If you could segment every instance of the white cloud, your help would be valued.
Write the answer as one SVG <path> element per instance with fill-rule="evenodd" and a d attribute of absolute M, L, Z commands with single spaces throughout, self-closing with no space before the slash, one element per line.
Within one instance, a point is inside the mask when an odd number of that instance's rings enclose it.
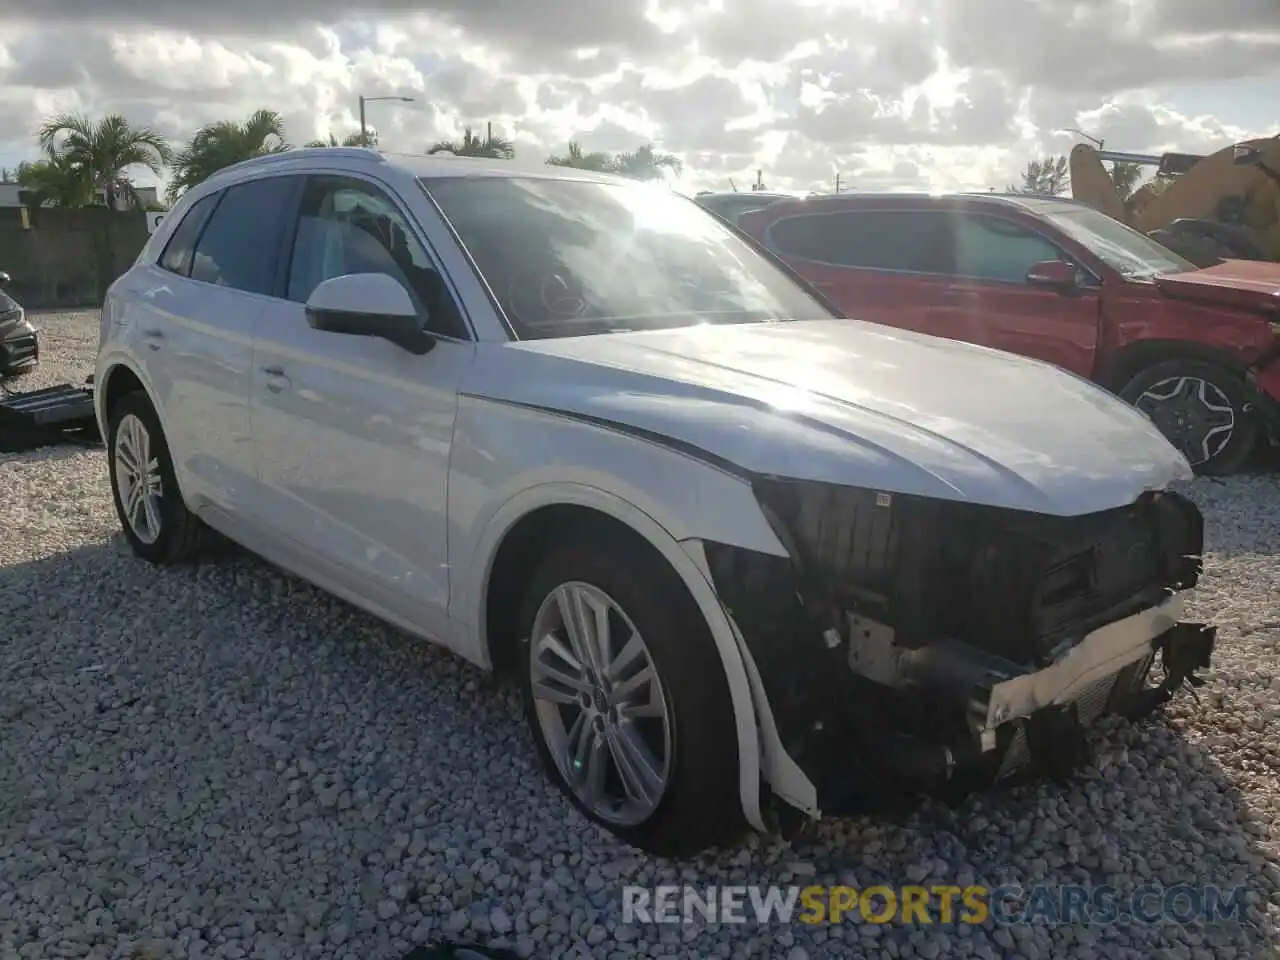
<path fill-rule="evenodd" d="M 356 130 L 358 94 L 411 96 L 415 102 L 370 104 L 368 117 L 388 148 L 415 151 L 489 121 L 525 155 L 545 156 L 577 138 L 589 149 L 627 151 L 648 140 L 686 160 L 685 186 L 721 188 L 750 181 L 760 167 L 771 187 L 828 188 L 837 172 L 852 187 L 962 189 L 1005 185 L 1030 158 L 1069 150 L 1076 126 L 1122 149 L 1207 151 L 1246 136 L 1277 132 L 1240 128 L 1211 115 L 1190 116 L 1153 98 L 1153 89 L 1254 76 L 1280 78 L 1280 20 L 1273 0 L 1235 0 L 1212 8 L 1194 0 L 898 0 L 626 0 L 588 7 L 569 0 L 464 2 L 460 1 L 350 0 L 262 3 L 258 0 L 8 0 L 0 24 L 0 167 L 34 154 L 33 131 L 55 111 L 118 112 L 182 141 L 204 122 L 243 118 L 263 106 L 281 112 L 294 142 Z"/>

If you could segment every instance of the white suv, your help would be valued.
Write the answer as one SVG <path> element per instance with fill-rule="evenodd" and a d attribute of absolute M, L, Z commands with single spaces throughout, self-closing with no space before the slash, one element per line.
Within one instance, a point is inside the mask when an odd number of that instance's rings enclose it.
<path fill-rule="evenodd" d="M 1102 711 L 1150 708 L 1209 658 L 1213 630 L 1178 622 L 1184 596 L 1199 574 L 1200 514 L 1166 485 L 1190 474 L 1186 462 L 1138 411 L 1085 382 L 1032 360 L 840 318 L 777 261 L 695 203 L 662 189 L 575 170 L 453 158 L 399 157 L 358 149 L 295 150 L 230 167 L 185 195 L 109 293 L 102 313 L 96 399 L 119 516 L 133 550 L 156 564 L 192 558 L 210 528 L 398 626 L 520 680 L 535 745 L 550 775 L 584 814 L 645 850 L 681 855 L 731 837 L 743 822 L 765 831 L 949 781 L 987 782 L 1073 760 L 1085 726 Z M 1151 688 L 1147 669 L 1162 650 L 1167 682 Z"/>

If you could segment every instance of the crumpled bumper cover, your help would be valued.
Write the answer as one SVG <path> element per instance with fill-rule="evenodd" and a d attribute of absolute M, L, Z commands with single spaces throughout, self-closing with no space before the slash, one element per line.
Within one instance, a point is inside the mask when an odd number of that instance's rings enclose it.
<path fill-rule="evenodd" d="M 1199 686 L 1197 672 L 1209 666 L 1216 639 L 1216 627 L 1181 620 L 1187 592 L 1182 590 L 1133 613 L 1098 626 L 1043 665 L 1019 664 L 966 643 L 941 641 L 901 652 L 896 664 L 899 683 L 850 668 L 850 655 L 864 651 L 874 638 L 855 622 L 852 646 L 804 610 L 797 581 L 787 561 L 709 543 L 704 546 L 718 594 L 753 660 L 777 728 L 779 746 L 812 784 L 812 810 L 806 803 L 802 811 L 832 815 L 894 808 L 906 794 L 967 792 L 1031 775 L 1066 775 L 1085 759 L 1086 729 L 1107 712 L 1137 719 L 1159 706 L 1184 685 Z"/>
<path fill-rule="evenodd" d="M 1022 719 L 1020 732 L 1025 753 L 1025 773 L 1056 778 L 1069 777 L 1087 758 L 1086 730 L 1092 720 L 1104 713 L 1115 713 L 1133 720 L 1139 719 L 1169 700 L 1184 683 L 1196 688 L 1205 682 L 1195 671 L 1209 668 L 1218 628 L 1198 623 L 1180 622 L 1170 626 L 1147 645 L 1139 659 L 1124 664 L 1118 672 L 1095 677 L 1093 684 L 1112 682 L 1105 703 L 1099 706 L 1086 700 L 1089 688 L 1075 688 L 1082 696 L 1057 696 L 1050 703 L 1037 707 Z M 1165 675 L 1159 684 L 1152 686 L 1147 683 L 1148 673 L 1157 659 Z M 1007 754 L 1001 758 L 1001 772 L 1018 773 L 1019 768 Z M 1089 715 L 1081 712 L 1092 707 Z"/>
<path fill-rule="evenodd" d="M 1120 675 L 1125 669 L 1160 654 L 1166 675 L 1165 683 L 1143 695 L 1152 702 L 1150 709 L 1167 699 L 1185 681 L 1198 685 L 1194 671 L 1208 666 L 1216 635 L 1216 627 L 1178 621 L 1186 602 L 1176 595 L 1162 604 L 1096 629 L 1049 667 L 997 683 L 990 691 L 983 733 L 993 745 L 995 730 L 1003 723 L 1075 704 L 1099 684 Z"/>

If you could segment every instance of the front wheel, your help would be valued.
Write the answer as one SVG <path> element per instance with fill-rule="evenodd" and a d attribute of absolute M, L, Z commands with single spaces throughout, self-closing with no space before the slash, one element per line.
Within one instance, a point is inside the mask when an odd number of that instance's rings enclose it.
<path fill-rule="evenodd" d="M 555 548 L 544 560 L 528 586 L 522 612 L 523 655 L 520 659 L 526 716 L 540 758 L 549 776 L 583 814 L 635 847 L 660 856 L 686 856 L 729 839 L 740 822 L 736 728 L 725 675 L 708 629 L 677 577 L 660 558 L 613 553 L 587 541 Z"/>
<path fill-rule="evenodd" d="M 1192 360 L 1174 360 L 1156 364 L 1141 371 L 1120 389 L 1119 396 L 1147 414 L 1159 429 L 1185 456 L 1197 473 L 1215 475 L 1231 473 L 1240 467 L 1253 452 L 1258 434 L 1258 423 L 1250 407 L 1245 385 L 1241 377 L 1230 370 L 1212 362 Z"/>

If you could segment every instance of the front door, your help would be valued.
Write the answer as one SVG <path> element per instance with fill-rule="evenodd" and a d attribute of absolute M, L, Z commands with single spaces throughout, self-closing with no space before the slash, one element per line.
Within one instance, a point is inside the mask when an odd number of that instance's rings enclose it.
<path fill-rule="evenodd" d="M 434 264 L 410 219 L 380 186 L 360 177 L 309 176 L 303 195 L 285 296 L 268 307 L 258 325 L 254 346 L 251 418 L 258 471 L 277 531 L 307 554 L 328 583 L 389 618 L 411 625 L 437 640 L 445 640 L 448 603 L 447 503 L 450 447 L 460 378 L 473 358 L 474 346 L 451 300 L 427 312 L 434 293 L 421 272 Z M 432 351 L 419 357 L 378 338 L 318 332 L 308 325 L 304 304 L 318 283 L 337 275 L 383 271 L 401 281 L 423 314 L 424 324 L 442 334 Z"/>
<path fill-rule="evenodd" d="M 1077 287 L 1067 292 L 1030 286 L 1026 277 L 1032 265 L 1049 260 L 1075 261 L 1048 238 L 1014 219 L 987 214 L 957 211 L 952 218 L 955 271 L 952 300 L 980 325 L 977 342 L 990 347 L 1052 363 L 1084 377 L 1093 375 L 1100 314 L 1100 286 L 1089 272 L 1080 267 Z"/>

